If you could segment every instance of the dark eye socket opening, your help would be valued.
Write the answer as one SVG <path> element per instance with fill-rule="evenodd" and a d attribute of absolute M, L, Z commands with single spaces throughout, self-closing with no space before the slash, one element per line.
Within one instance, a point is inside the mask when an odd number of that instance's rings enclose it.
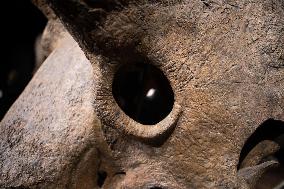
<path fill-rule="evenodd" d="M 277 160 L 280 164 L 279 166 L 268 169 L 258 181 L 255 187 L 257 189 L 264 189 L 274 188 L 284 181 L 284 122 L 282 121 L 272 119 L 268 119 L 268 120 L 258 127 L 254 133 L 249 137 L 241 151 L 240 157 L 238 165 L 238 170 L 242 168 L 241 166 L 243 162 L 248 156 L 248 155 L 257 145 L 266 140 L 268 141 L 272 141 L 276 143 L 280 146 L 280 149 L 274 153 L 262 158 L 259 164 L 260 164 L 266 161 L 272 160 Z M 280 188 L 284 187 L 284 184 L 283 186 Z"/>
<path fill-rule="evenodd" d="M 134 63 L 129 63 L 121 65 L 116 72 L 113 80 L 112 89 L 113 96 L 119 106 L 125 113 L 127 115 L 136 121 L 142 124 L 147 125 L 155 125 L 166 117 L 172 110 L 174 102 L 174 94 L 170 84 L 167 78 L 160 69 L 149 63 L 145 62 L 136 62 Z"/>

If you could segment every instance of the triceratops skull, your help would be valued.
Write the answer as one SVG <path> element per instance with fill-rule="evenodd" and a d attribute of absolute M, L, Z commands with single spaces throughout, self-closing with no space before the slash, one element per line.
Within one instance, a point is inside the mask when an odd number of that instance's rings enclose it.
<path fill-rule="evenodd" d="M 0 126 L 0 188 L 122 188 L 129 189 L 138 188 L 145 189 L 174 188 L 178 189 L 209 188 L 253 188 L 264 171 L 278 164 L 277 159 L 266 158 L 283 147 L 284 117 L 284 0 L 278 0 L 139 0 L 35 0 L 36 4 L 46 13 L 50 20 L 42 39 L 47 58 L 25 90 L 3 119 Z"/>

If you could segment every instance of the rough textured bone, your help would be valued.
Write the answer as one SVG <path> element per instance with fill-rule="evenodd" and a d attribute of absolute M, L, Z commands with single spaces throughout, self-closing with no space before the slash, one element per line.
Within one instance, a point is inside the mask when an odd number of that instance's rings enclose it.
<path fill-rule="evenodd" d="M 251 150 L 249 154 L 246 157 L 241 164 L 240 168 L 243 168 L 255 166 L 261 163 L 261 161 L 263 158 L 267 158 L 268 156 L 273 154 L 279 150 L 280 148 L 280 147 L 276 142 L 266 140 L 261 142 L 256 146 L 255 146 L 253 150 Z"/>
<path fill-rule="evenodd" d="M 95 163 L 97 154 L 95 142 L 98 139 L 95 132 L 100 124 L 93 112 L 93 107 L 92 102 L 94 97 L 93 92 L 94 82 L 92 69 L 90 64 L 72 38 L 70 37 L 65 39 L 64 43 L 52 53 L 38 71 L 26 89 L 1 122 L 0 159 L 0 188 L 6 187 L 41 188 L 70 188 L 72 178 L 76 172 L 76 165 L 91 153 L 90 159 L 94 159 Z"/>
<path fill-rule="evenodd" d="M 47 59 L 19 99 L 15 103 L 0 124 L 0 187 L 53 188 L 92 188 L 97 186 L 97 171 L 105 171 L 107 175 L 103 188 L 247 188 L 251 186 L 255 178 L 237 171 L 240 151 L 246 140 L 262 122 L 268 119 L 284 120 L 284 68 L 283 64 L 284 34 L 284 0 L 241 0 L 231 1 L 223 0 L 201 1 L 197 0 L 157 1 L 117 1 L 109 7 L 90 7 L 84 1 L 78 0 L 67 1 L 46 0 L 81 47 L 82 52 L 73 39 L 67 38 Z M 112 78 L 119 65 L 139 60 L 143 56 L 164 72 L 171 84 L 175 94 L 175 105 L 170 115 L 156 125 L 152 126 L 141 125 L 132 120 L 120 110 L 112 96 L 111 91 Z M 265 163 L 250 169 L 260 171 L 259 167 L 266 168 Z"/>

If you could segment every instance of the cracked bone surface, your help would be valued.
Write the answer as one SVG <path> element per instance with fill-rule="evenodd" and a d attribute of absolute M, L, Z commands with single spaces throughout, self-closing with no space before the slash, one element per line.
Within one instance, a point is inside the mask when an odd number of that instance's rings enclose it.
<path fill-rule="evenodd" d="M 43 48 L 47 49 L 41 59 L 47 57 L 27 87 L 10 109 L 0 124 L 0 188 L 108 188 L 135 188 L 139 189 L 162 188 L 192 189 L 197 188 L 254 188 L 257 181 L 265 171 L 280 162 L 271 159 L 264 161 L 274 150 L 283 149 L 283 141 L 279 142 L 279 136 L 283 136 L 284 116 L 284 0 L 237 0 L 233 1 L 223 0 L 202 1 L 198 0 L 169 0 L 146 1 L 118 0 L 114 1 L 86 0 L 33 0 L 50 19 L 49 24 L 42 37 Z M 144 119 L 143 103 L 148 103 L 149 99 L 137 102 L 136 115 L 125 113 L 122 107 L 126 108 L 128 102 L 123 101 L 125 96 L 114 97 L 113 88 L 113 81 L 118 70 L 137 63 L 144 65 L 152 64 L 164 74 L 159 79 L 165 79 L 171 86 L 174 98 L 167 115 L 158 119 L 151 125 L 143 125 L 137 117 Z M 267 120 L 272 132 L 276 123 L 278 128 L 274 142 L 261 143 L 249 154 L 238 169 L 241 151 L 249 137 Z M 159 89 L 154 81 L 143 80 L 145 91 L 154 91 L 151 96 L 167 89 Z M 131 74 L 131 70 L 139 69 L 146 73 L 152 73 L 146 65 L 141 69 L 136 67 L 121 73 Z M 265 149 L 261 153 L 261 146 L 268 146 L 274 149 Z M 153 110 L 161 105 L 155 105 L 147 110 Z M 130 88 L 127 94 L 135 94 Z M 145 94 L 141 89 L 139 98 Z M 158 115 L 160 111 L 152 112 Z"/>

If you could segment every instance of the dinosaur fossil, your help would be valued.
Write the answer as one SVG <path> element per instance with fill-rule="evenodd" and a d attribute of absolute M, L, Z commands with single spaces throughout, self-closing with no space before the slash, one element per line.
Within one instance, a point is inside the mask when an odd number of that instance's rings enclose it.
<path fill-rule="evenodd" d="M 10 109 L 0 124 L 0 188 L 115 188 L 165 189 L 170 188 L 182 189 L 207 188 L 254 188 L 267 170 L 271 169 L 281 163 L 279 159 L 271 156 L 281 152 L 283 146 L 284 122 L 284 0 L 134 0 L 34 0 L 35 4 L 45 13 L 49 20 L 41 41 L 42 49 L 41 58 L 44 62 L 22 94 Z"/>

